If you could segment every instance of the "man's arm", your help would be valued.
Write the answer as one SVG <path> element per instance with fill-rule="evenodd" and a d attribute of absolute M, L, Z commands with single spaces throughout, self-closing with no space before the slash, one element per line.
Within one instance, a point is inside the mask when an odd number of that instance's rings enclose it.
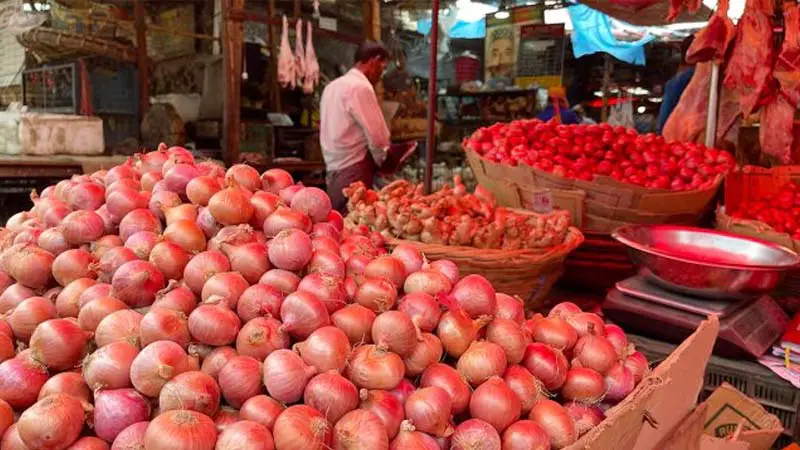
<path fill-rule="evenodd" d="M 353 96 L 349 101 L 349 112 L 364 132 L 367 138 L 369 149 L 377 166 L 380 167 L 385 160 L 387 151 L 391 143 L 390 138 L 390 133 L 384 118 L 383 112 L 372 89 L 366 86 L 356 86 L 352 92 Z"/>

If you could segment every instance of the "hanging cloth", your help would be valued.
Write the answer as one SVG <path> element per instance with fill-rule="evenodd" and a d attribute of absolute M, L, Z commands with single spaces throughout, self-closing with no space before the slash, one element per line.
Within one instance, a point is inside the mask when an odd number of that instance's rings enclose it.
<path fill-rule="evenodd" d="M 636 41 L 619 41 L 614 35 L 611 29 L 610 17 L 603 13 L 583 5 L 578 4 L 567 8 L 574 28 L 571 38 L 574 56 L 578 58 L 585 55 L 601 52 L 607 53 L 622 61 L 637 65 L 645 65 L 644 45 L 654 40 L 654 36 L 648 34 Z"/>

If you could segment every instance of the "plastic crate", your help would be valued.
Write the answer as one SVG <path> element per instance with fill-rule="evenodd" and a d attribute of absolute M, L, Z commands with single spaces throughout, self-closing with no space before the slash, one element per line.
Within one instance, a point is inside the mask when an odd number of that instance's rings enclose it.
<path fill-rule="evenodd" d="M 699 401 L 705 400 L 717 387 L 726 382 L 756 401 L 770 413 L 778 417 L 784 428 L 783 434 L 772 447 L 779 450 L 796 440 L 800 439 L 800 425 L 798 421 L 800 409 L 800 389 L 798 389 L 758 363 L 728 359 L 712 356 L 707 366 L 703 391 L 701 392 Z M 656 365 L 675 349 L 675 345 L 629 334 L 629 341 L 635 345 L 637 349 L 645 355 L 652 366 Z"/>

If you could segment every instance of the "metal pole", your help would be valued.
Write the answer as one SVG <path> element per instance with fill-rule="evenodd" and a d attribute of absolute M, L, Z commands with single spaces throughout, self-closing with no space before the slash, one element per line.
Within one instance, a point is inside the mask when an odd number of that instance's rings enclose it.
<path fill-rule="evenodd" d="M 431 40 L 430 55 L 429 90 L 427 138 L 426 147 L 424 181 L 424 187 L 427 194 L 432 191 L 433 164 L 436 145 L 436 135 L 437 98 L 438 46 L 439 0 L 433 0 L 432 13 L 433 11 L 430 36 Z"/>
<path fill-rule="evenodd" d="M 719 103 L 719 80 L 720 64 L 715 62 L 712 66 L 709 88 L 709 97 L 707 115 L 706 130 L 705 145 L 708 147 L 714 147 L 716 139 L 718 103 Z"/>

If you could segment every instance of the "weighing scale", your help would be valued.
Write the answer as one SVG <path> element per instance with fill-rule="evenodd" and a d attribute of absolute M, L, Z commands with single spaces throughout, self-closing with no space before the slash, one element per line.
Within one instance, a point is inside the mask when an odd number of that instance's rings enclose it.
<path fill-rule="evenodd" d="M 643 276 L 639 275 L 620 281 L 608 294 L 602 306 L 605 315 L 613 322 L 634 333 L 678 344 L 694 332 L 701 321 L 711 314 L 718 315 L 720 322 L 720 332 L 714 350 L 717 355 L 730 358 L 756 358 L 764 354 L 781 336 L 789 321 L 787 315 L 770 297 L 766 296 L 751 300 L 734 300 L 704 299 L 670 291 L 647 281 Z"/>

